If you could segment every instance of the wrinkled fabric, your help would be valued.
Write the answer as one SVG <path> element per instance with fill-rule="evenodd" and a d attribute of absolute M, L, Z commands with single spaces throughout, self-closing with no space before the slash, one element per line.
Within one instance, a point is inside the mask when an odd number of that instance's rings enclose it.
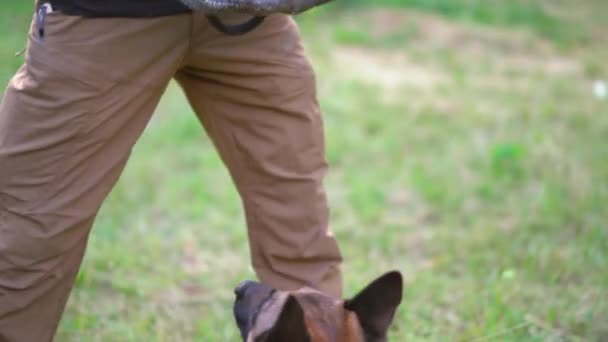
<path fill-rule="evenodd" d="M 323 180 L 327 167 L 324 152 L 323 122 L 316 98 L 314 73 L 302 47 L 296 25 L 289 16 L 272 15 L 256 30 L 239 38 L 225 36 L 212 29 L 202 14 L 189 14 L 148 19 L 109 18 L 93 19 L 51 13 L 46 17 L 46 40 L 40 41 L 33 23 L 29 37 L 25 63 L 10 81 L 0 107 L 0 341 L 23 342 L 52 340 L 85 252 L 89 232 L 101 205 L 121 174 L 133 146 L 144 129 L 168 84 L 173 78 L 180 84 L 200 121 L 216 146 L 240 193 L 246 215 L 252 263 L 260 279 L 279 289 L 294 289 L 305 285 L 318 288 L 338 297 L 341 291 L 340 253 L 336 242 L 328 228 L 328 209 Z M 228 22 L 242 21 L 243 15 L 222 16 Z"/>

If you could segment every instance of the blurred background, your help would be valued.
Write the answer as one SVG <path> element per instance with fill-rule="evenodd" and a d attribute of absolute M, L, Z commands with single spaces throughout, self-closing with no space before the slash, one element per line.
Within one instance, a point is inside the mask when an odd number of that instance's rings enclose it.
<path fill-rule="evenodd" d="M 343 0 L 297 17 L 318 78 L 319 95 L 326 122 L 328 157 L 332 167 L 327 181 L 332 210 L 332 227 L 344 248 L 345 295 L 351 295 L 373 278 L 391 268 L 399 268 L 406 277 L 406 294 L 391 331 L 391 341 L 608 341 L 608 95 L 608 1 L 599 0 Z M 120 182 L 102 209 L 90 239 L 89 249 L 61 326 L 57 341 L 238 341 L 238 332 L 231 316 L 232 288 L 242 279 L 255 277 L 250 268 L 244 221 L 238 196 L 209 139 L 204 135 L 177 86 L 169 88 Z M 33 2 L 11 0 L 0 3 L 0 84 L 4 87 L 24 59 L 14 53 L 24 48 Z"/>

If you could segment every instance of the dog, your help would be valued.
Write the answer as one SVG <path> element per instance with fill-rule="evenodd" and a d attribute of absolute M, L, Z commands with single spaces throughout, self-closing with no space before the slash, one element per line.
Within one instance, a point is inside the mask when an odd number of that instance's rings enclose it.
<path fill-rule="evenodd" d="M 251 281 L 244 281 L 235 288 L 234 316 L 244 342 L 385 342 L 387 338 L 387 331 L 402 300 L 403 282 L 401 272 L 391 271 L 374 280 L 354 297 L 347 300 L 338 300 L 314 289 L 306 287 L 295 291 L 279 291 L 263 283 Z"/>

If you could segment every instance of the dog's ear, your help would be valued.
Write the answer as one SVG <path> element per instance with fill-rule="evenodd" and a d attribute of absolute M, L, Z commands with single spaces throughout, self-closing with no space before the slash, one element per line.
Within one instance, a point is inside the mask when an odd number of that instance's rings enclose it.
<path fill-rule="evenodd" d="M 264 342 L 282 342 L 286 341 L 295 342 L 310 342 L 310 338 L 305 321 L 304 312 L 300 304 L 291 294 L 286 301 L 278 318 L 274 325 L 265 335 Z"/>
<path fill-rule="evenodd" d="M 385 274 L 372 282 L 352 299 L 345 301 L 344 305 L 345 309 L 355 312 L 360 322 L 366 336 L 371 340 L 377 340 L 381 341 L 385 340 L 387 330 L 393 319 L 396 309 L 401 302 L 403 290 L 403 281 L 401 273 L 397 271 L 393 271 Z"/>

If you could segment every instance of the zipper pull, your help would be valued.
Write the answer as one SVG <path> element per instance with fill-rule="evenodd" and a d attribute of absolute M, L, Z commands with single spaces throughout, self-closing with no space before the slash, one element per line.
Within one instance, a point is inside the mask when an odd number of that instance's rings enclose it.
<path fill-rule="evenodd" d="M 53 9 L 51 4 L 47 2 L 41 5 L 38 11 L 37 16 L 37 25 L 39 37 L 42 41 L 44 41 L 45 35 L 45 27 L 46 15 L 53 12 Z"/>

